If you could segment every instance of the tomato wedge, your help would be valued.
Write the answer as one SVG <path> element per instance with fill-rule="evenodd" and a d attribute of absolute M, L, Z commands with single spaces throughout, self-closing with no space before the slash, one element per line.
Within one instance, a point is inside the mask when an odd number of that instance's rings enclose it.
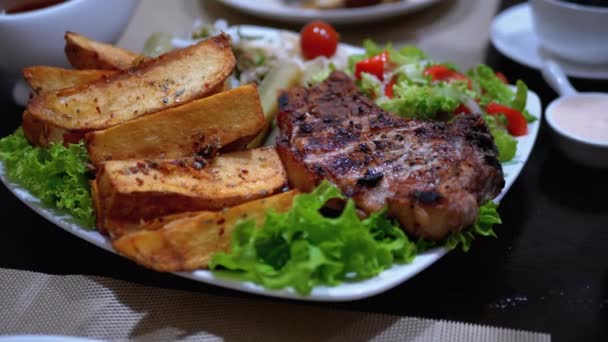
<path fill-rule="evenodd" d="M 469 78 L 462 74 L 443 65 L 435 65 L 428 67 L 424 70 L 423 75 L 426 76 L 430 76 L 432 81 L 443 81 L 447 82 L 454 81 L 466 81 L 468 84 L 468 88 L 471 89 L 472 87 L 472 82 Z"/>
<path fill-rule="evenodd" d="M 377 55 L 360 61 L 356 63 L 355 68 L 355 77 L 360 80 L 361 76 L 361 73 L 367 73 L 371 74 L 375 76 L 382 82 L 384 78 L 384 72 L 388 65 L 389 61 L 388 51 L 384 51 Z"/>
<path fill-rule="evenodd" d="M 508 122 L 507 129 L 510 134 L 514 136 L 522 136 L 527 134 L 527 122 L 525 118 L 522 113 L 514 109 L 507 106 L 492 102 L 487 105 L 486 110 L 489 115 L 494 115 L 501 114 L 505 115 Z"/>
<path fill-rule="evenodd" d="M 384 91 L 386 96 L 391 99 L 394 97 L 394 85 L 395 85 L 397 81 L 397 77 L 395 76 L 394 75 L 386 86 L 385 85 Z"/>

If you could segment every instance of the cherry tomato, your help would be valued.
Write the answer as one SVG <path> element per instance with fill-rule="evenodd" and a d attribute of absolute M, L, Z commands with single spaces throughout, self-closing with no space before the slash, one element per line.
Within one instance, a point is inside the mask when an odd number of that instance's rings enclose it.
<path fill-rule="evenodd" d="M 510 134 L 514 136 L 521 136 L 527 134 L 527 122 L 525 118 L 522 113 L 512 108 L 496 103 L 492 103 L 487 104 L 486 110 L 489 115 L 494 115 L 501 114 L 505 115 L 508 122 L 507 129 Z"/>
<path fill-rule="evenodd" d="M 498 77 L 503 83 L 508 84 L 509 84 L 509 82 L 505 75 L 501 72 L 496 72 L 496 77 Z"/>
<path fill-rule="evenodd" d="M 472 82 L 469 78 L 462 74 L 443 65 L 435 65 L 428 67 L 424 70 L 423 75 L 430 76 L 432 81 L 443 81 L 448 82 L 456 80 L 458 81 L 461 80 L 468 82 L 468 88 L 471 89 L 472 87 Z"/>
<path fill-rule="evenodd" d="M 387 67 L 389 61 L 388 52 L 385 51 L 377 55 L 360 61 L 356 63 L 355 68 L 355 78 L 360 79 L 363 72 L 371 74 L 377 77 L 382 82 L 384 78 L 384 72 Z"/>
<path fill-rule="evenodd" d="M 331 25 L 322 21 L 312 21 L 303 27 L 300 33 L 300 42 L 302 53 L 305 59 L 313 59 L 320 56 L 330 57 L 334 55 L 339 41 L 339 35 Z"/>
<path fill-rule="evenodd" d="M 397 81 L 397 77 L 395 76 L 393 76 L 389 83 L 385 86 L 384 91 L 386 96 L 391 99 L 394 97 L 394 85 L 395 85 Z"/>

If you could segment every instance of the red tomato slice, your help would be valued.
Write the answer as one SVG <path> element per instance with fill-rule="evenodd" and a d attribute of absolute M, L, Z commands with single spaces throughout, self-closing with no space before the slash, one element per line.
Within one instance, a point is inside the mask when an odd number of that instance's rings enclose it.
<path fill-rule="evenodd" d="M 300 43 L 303 57 L 306 59 L 313 59 L 320 56 L 330 57 L 334 55 L 339 41 L 339 35 L 331 25 L 322 21 L 312 21 L 303 27 L 300 33 Z"/>
<path fill-rule="evenodd" d="M 448 82 L 456 80 L 458 81 L 461 80 L 468 82 L 468 88 L 471 89 L 472 87 L 472 81 L 466 76 L 443 65 L 434 65 L 429 67 L 424 70 L 423 75 L 430 76 L 432 81 L 443 81 Z"/>
<path fill-rule="evenodd" d="M 377 77 L 382 82 L 384 78 L 384 72 L 387 66 L 389 61 L 388 52 L 384 51 L 378 55 L 360 61 L 356 63 L 355 68 L 355 78 L 360 79 L 363 72 L 371 74 Z"/>
<path fill-rule="evenodd" d="M 527 122 L 525 118 L 522 113 L 514 109 L 500 104 L 494 103 L 489 103 L 486 108 L 488 114 L 492 115 L 496 115 L 502 113 L 506 118 L 508 122 L 507 129 L 510 134 L 514 136 L 522 136 L 527 134 Z"/>
<path fill-rule="evenodd" d="M 397 81 L 397 77 L 395 76 L 393 76 L 390 81 L 385 87 L 384 91 L 386 96 L 391 99 L 394 97 L 394 85 L 395 85 Z"/>

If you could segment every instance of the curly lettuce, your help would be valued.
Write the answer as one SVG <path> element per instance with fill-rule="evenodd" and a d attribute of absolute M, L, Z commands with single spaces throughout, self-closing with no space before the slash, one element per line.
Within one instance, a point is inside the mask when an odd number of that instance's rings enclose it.
<path fill-rule="evenodd" d="M 401 264 L 411 262 L 418 253 L 435 246 L 443 246 L 452 249 L 460 247 L 467 252 L 476 236 L 495 236 L 491 226 L 501 222 L 493 202 L 482 206 L 477 220 L 473 226 L 463 232 L 451 235 L 440 243 L 421 240 L 412 242 L 394 221 L 389 219 L 385 211 L 376 212 L 364 219 L 358 217 L 353 199 L 349 199 L 339 217 L 326 217 L 319 211 L 329 199 L 345 199 L 340 191 L 325 180 L 312 193 L 297 195 L 289 212 L 280 214 L 269 210 L 262 226 L 256 227 L 253 220 L 240 221 L 233 232 L 230 252 L 214 254 L 209 265 L 212 270 L 228 270 L 231 275 L 273 289 L 292 287 L 300 294 L 307 294 L 317 285 L 335 286 L 345 282 L 371 278 L 396 263 Z"/>
<path fill-rule="evenodd" d="M 493 229 L 493 225 L 502 223 L 501 219 L 497 210 L 499 204 L 489 201 L 480 207 L 478 215 L 474 224 L 461 232 L 451 234 L 441 241 L 431 241 L 423 239 L 418 239 L 416 242 L 416 247 L 419 252 L 427 250 L 434 247 L 442 246 L 450 250 L 459 248 L 466 252 L 469 250 L 474 240 L 481 236 L 482 237 L 497 237 Z"/>
<path fill-rule="evenodd" d="M 225 269 L 239 272 L 240 277 L 272 289 L 282 288 L 292 286 L 299 294 L 308 294 L 316 284 L 334 286 L 346 281 L 354 281 L 372 277 L 396 263 L 407 263 L 412 261 L 416 254 L 416 247 L 396 224 L 389 220 L 384 212 L 375 213 L 362 220 L 357 214 L 354 202 L 349 200 L 339 217 L 326 217 L 319 211 L 328 200 L 345 198 L 336 187 L 325 181 L 311 193 L 297 195 L 289 212 L 279 214 L 271 210 L 267 213 L 264 224 L 260 227 L 255 227 L 253 220 L 241 221 L 235 228 L 231 242 L 231 249 L 229 253 L 218 253 L 213 256 L 210 265 L 211 270 Z"/>
<path fill-rule="evenodd" d="M 458 91 L 453 91 L 459 85 L 455 83 L 449 84 L 445 83 L 432 86 L 430 85 L 422 85 L 397 83 L 393 88 L 395 95 L 393 99 L 382 97 L 376 101 L 379 106 L 385 110 L 399 115 L 403 117 L 433 119 L 439 114 L 452 112 L 459 106 Z"/>
<path fill-rule="evenodd" d="M 52 144 L 48 149 L 31 146 L 25 137 L 21 127 L 12 134 L 0 140 L 0 158 L 3 162 L 6 174 L 9 179 L 18 183 L 42 201 L 42 202 L 67 211 L 79 222 L 88 227 L 94 227 L 94 216 L 89 181 L 87 177 L 87 169 L 88 155 L 83 143 L 73 144 L 66 147 L 60 144 Z"/>

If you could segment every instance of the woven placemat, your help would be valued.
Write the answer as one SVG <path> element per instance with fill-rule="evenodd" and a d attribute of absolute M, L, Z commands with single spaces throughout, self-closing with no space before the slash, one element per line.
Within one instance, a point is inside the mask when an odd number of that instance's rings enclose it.
<path fill-rule="evenodd" d="M 60 276 L 0 268 L 0 333 L 5 334 L 39 334 L 77 336 L 106 340 L 141 340 L 167 341 L 171 340 L 234 341 L 361 341 L 365 340 L 382 341 L 470 341 L 516 341 L 543 342 L 550 341 L 550 335 L 544 334 L 426 319 L 325 309 L 294 303 L 277 303 L 259 300 L 226 297 L 190 292 L 149 287 L 118 280 L 101 277 L 77 275 Z"/>

